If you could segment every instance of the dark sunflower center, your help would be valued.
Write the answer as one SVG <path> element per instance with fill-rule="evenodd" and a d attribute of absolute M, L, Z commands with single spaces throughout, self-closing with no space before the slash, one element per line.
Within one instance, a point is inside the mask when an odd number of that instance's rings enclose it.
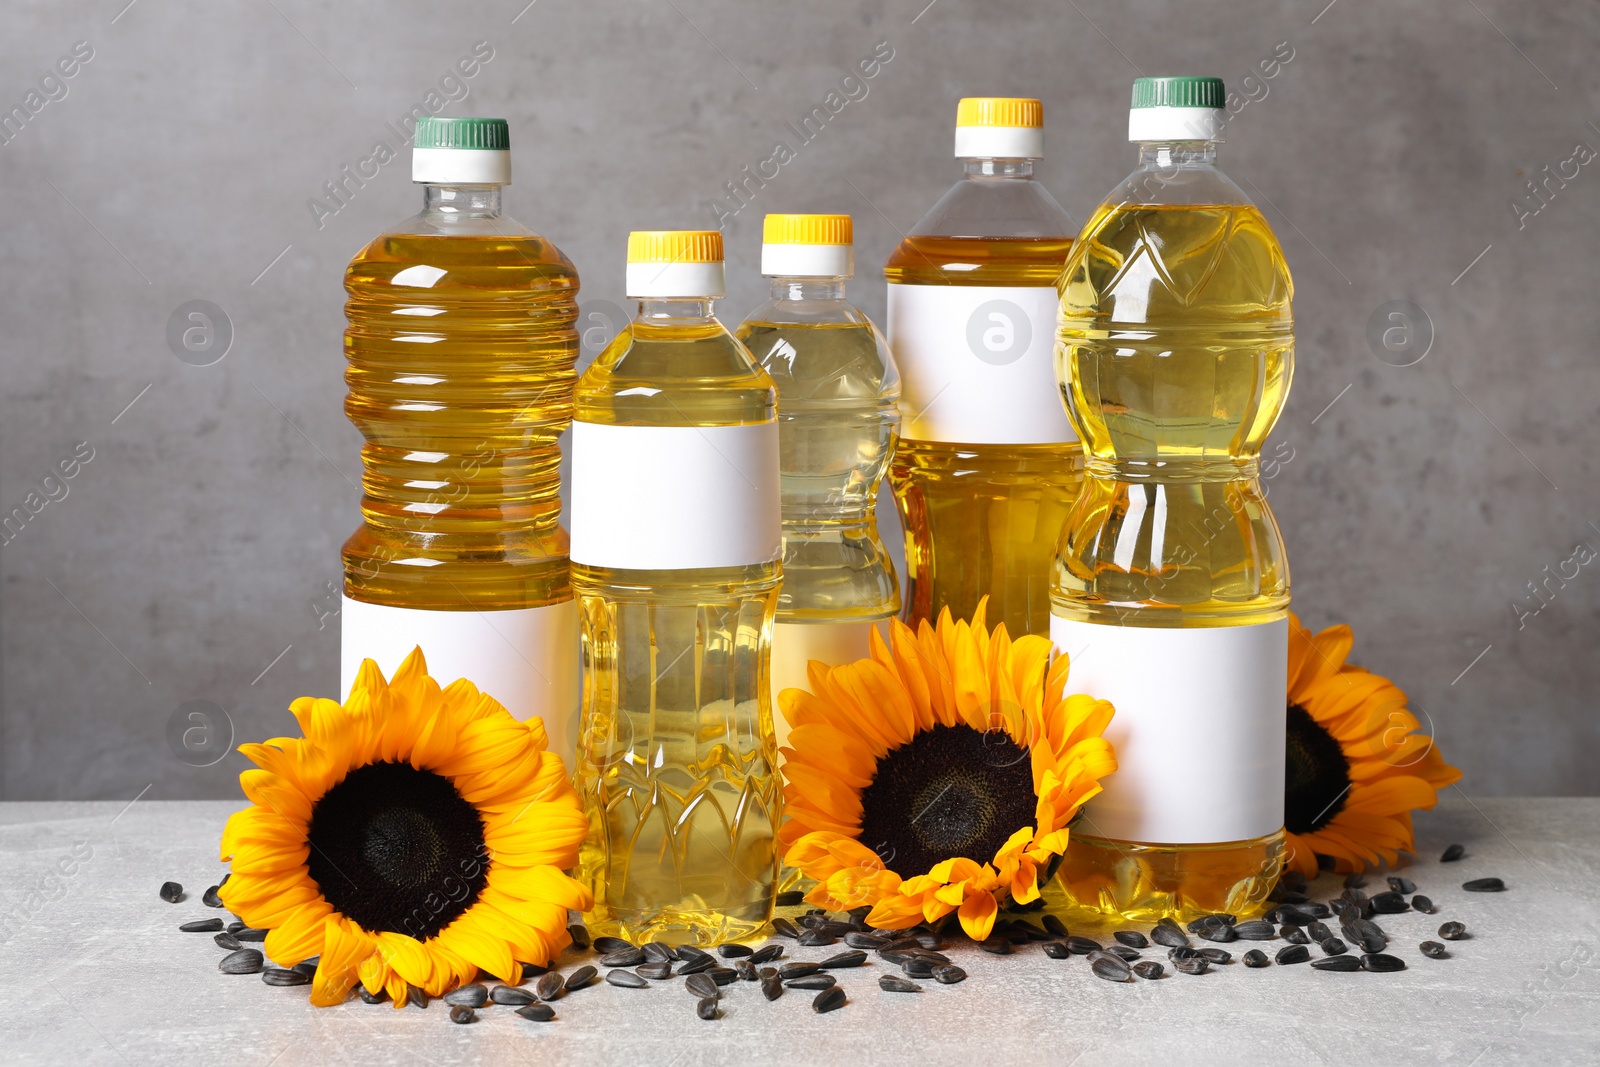
<path fill-rule="evenodd" d="M 353 770 L 314 805 L 309 830 L 309 873 L 333 907 L 368 930 L 401 932 L 421 940 L 431 937 L 470 907 L 486 884 L 488 865 L 481 819 L 473 806 L 462 798 L 448 778 L 401 763 L 376 763 Z"/>
<path fill-rule="evenodd" d="M 1287 710 L 1285 805 L 1285 825 L 1290 832 L 1302 834 L 1320 829 L 1342 810 L 1351 784 L 1348 761 L 1338 741 L 1299 705 L 1289 704 Z"/>
<path fill-rule="evenodd" d="M 905 878 L 920 875 L 947 858 L 966 857 L 982 864 L 992 861 L 996 852 L 1017 829 L 1034 824 L 1036 805 L 1029 752 L 1000 731 L 981 732 L 964 725 L 933 727 L 878 760 L 873 782 L 862 791 L 862 843 L 877 852 L 889 869 Z"/>

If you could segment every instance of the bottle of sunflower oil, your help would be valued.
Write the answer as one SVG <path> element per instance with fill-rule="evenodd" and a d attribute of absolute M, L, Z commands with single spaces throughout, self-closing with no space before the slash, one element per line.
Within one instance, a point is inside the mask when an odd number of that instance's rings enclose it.
<path fill-rule="evenodd" d="M 362 524 L 343 546 L 344 594 L 341 610 L 341 692 L 348 694 L 363 659 L 372 658 L 390 676 L 418 644 L 441 684 L 465 676 L 521 718 L 541 715 L 553 750 L 571 764 L 576 736 L 578 695 L 578 616 L 568 579 L 567 536 L 559 524 L 559 436 L 569 424 L 579 345 L 575 327 L 578 278 L 571 262 L 555 245 L 501 213 L 502 189 L 511 179 L 508 126 L 503 119 L 423 117 L 415 125 L 412 180 L 423 187 L 423 211 L 363 247 L 346 270 L 346 414 L 364 435 Z"/>
<path fill-rule="evenodd" d="M 854 275 L 853 224 L 850 215 L 766 215 L 761 272 L 770 279 L 772 299 L 751 313 L 736 333 L 777 384 L 782 499 L 783 571 L 772 643 L 771 680 L 777 744 L 786 743 L 788 723 L 778 711 L 777 695 L 789 687 L 808 688 L 807 665 L 812 659 L 839 666 L 869 655 L 868 632 L 877 625 L 887 641 L 887 622 L 900 608 L 898 579 L 877 531 L 875 508 L 898 423 L 899 376 L 887 343 L 873 323 L 845 297 L 846 280 Z M 798 872 L 785 868 L 780 889 L 800 885 Z"/>
<path fill-rule="evenodd" d="M 717 231 L 643 231 L 629 235 L 626 293 L 638 302 L 638 314 L 589 367 L 576 387 L 571 492 L 573 583 L 580 605 L 584 673 L 578 787 L 591 822 L 578 875 L 595 893 L 590 930 L 619 936 L 705 945 L 755 936 L 771 916 L 778 863 L 775 841 L 781 804 L 768 673 L 771 635 L 781 573 L 779 441 L 774 381 L 714 315 L 713 302 L 724 294 L 723 244 Z"/>
<path fill-rule="evenodd" d="M 889 473 L 904 530 L 908 590 L 904 616 L 912 625 L 949 607 L 957 619 L 969 619 L 985 594 L 991 621 L 1004 622 L 1012 636 L 1047 633 L 1049 573 L 1055 541 L 1081 478 L 1082 456 L 1053 388 L 1051 349 L 1057 299 L 1055 285 L 1076 227 L 1032 173 L 1043 152 L 1042 104 L 1034 99 L 966 98 L 958 105 L 955 151 L 966 172 L 899 245 L 887 262 L 889 341 L 903 375 L 902 426 Z"/>
<path fill-rule="evenodd" d="M 1140 155 L 1137 169 L 1109 195 L 1080 234 L 1062 276 L 1056 369 L 1065 401 L 1088 455 L 1086 480 L 1060 536 L 1052 588 L 1052 639 L 1073 659 L 1069 687 L 1113 702 L 1117 712 L 1108 732 L 1120 763 L 1074 833 L 1060 877 L 1073 903 L 1139 921 L 1212 912 L 1250 913 L 1270 890 L 1283 860 L 1288 571 L 1282 538 L 1258 478 L 1258 451 L 1284 405 L 1293 367 L 1292 280 L 1281 249 L 1263 213 L 1215 165 L 1225 117 L 1223 82 L 1214 78 L 1165 77 L 1136 80 L 1129 126 Z"/>

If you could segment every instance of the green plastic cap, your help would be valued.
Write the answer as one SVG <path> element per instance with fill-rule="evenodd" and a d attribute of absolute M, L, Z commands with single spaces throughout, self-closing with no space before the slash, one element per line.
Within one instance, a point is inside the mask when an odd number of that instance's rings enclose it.
<path fill-rule="evenodd" d="M 497 118 L 423 116 L 417 119 L 415 125 L 413 147 L 424 149 L 485 150 L 498 151 L 509 151 L 509 128 L 506 120 Z"/>
<path fill-rule="evenodd" d="M 1226 91 L 1223 80 L 1214 77 L 1164 76 L 1164 77 L 1139 77 L 1133 83 L 1131 107 L 1135 109 L 1162 107 L 1219 109 L 1225 106 Z"/>

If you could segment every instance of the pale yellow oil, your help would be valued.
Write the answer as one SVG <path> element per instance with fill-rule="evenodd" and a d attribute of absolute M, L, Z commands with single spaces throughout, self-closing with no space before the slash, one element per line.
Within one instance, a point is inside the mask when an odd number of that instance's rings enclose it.
<path fill-rule="evenodd" d="M 395 607 L 441 610 L 494 610 L 538 607 L 570 599 L 566 533 L 559 524 L 559 436 L 570 422 L 579 343 L 575 328 L 578 279 L 572 264 L 555 246 L 539 237 L 398 233 L 381 236 L 360 251 L 346 271 L 346 414 L 364 435 L 362 525 L 343 545 L 345 592 L 354 599 Z M 433 281 L 427 286 L 394 283 L 397 273 L 418 268 Z"/>
<path fill-rule="evenodd" d="M 755 936 L 770 919 L 777 874 L 775 835 L 782 812 L 766 663 L 782 566 L 776 561 L 740 567 L 678 570 L 633 570 L 573 564 L 572 579 L 582 618 L 583 693 L 577 783 L 591 826 L 580 856 L 579 878 L 595 893 L 595 907 L 585 918 L 593 932 L 628 938 L 708 945 Z M 774 384 L 719 322 L 668 326 L 635 319 L 589 367 L 575 391 L 576 418 L 609 425 L 705 427 L 760 423 L 774 419 Z M 727 478 L 726 469 L 706 472 L 708 477 Z"/>
<path fill-rule="evenodd" d="M 1076 442 L 1040 445 L 962 444 L 900 438 L 888 469 L 904 531 L 907 594 L 901 616 L 914 627 L 919 620 L 934 621 L 946 606 L 957 619 L 970 619 L 984 595 L 989 597 L 987 617 L 991 624 L 1003 622 L 1011 635 L 1048 634 L 1050 573 L 1057 538 L 1081 482 L 1084 455 Z M 883 270 L 890 284 L 989 286 L 1034 286 L 1054 284 L 1071 247 L 1072 239 L 954 237 L 913 235 L 902 240 Z"/>
<path fill-rule="evenodd" d="M 1088 457 L 1086 479 L 1056 549 L 1051 611 L 1067 619 L 1114 625 L 1182 628 L 1263 623 L 1284 619 L 1290 598 L 1283 541 L 1259 484 L 1257 456 L 1285 401 L 1293 370 L 1292 281 L 1277 241 L 1259 210 L 1247 204 L 1166 206 L 1109 204 L 1090 220 L 1062 275 L 1056 370 Z M 1103 914 L 1146 921 L 1220 911 L 1243 915 L 1259 909 L 1282 867 L 1283 833 L 1248 841 L 1190 845 L 1105 840 L 1075 831 L 1059 876 L 1073 905 Z"/>

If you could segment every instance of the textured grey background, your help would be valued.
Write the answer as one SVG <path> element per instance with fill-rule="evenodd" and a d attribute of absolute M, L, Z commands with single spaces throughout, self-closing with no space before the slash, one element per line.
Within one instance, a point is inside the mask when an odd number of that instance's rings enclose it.
<path fill-rule="evenodd" d="M 377 3 L 10 0 L 0 47 L 0 107 L 17 106 L 58 59 L 86 40 L 94 56 L 0 151 L 0 302 L 4 302 L 0 513 L 18 506 L 84 441 L 94 456 L 0 552 L 3 586 L 4 798 L 234 796 L 238 755 L 198 768 L 174 756 L 167 732 L 186 701 L 213 701 L 247 741 L 293 730 L 284 706 L 299 694 L 336 695 L 337 619 L 321 624 L 343 539 L 357 523 L 358 436 L 342 417 L 341 268 L 366 239 L 418 208 L 404 155 L 319 225 L 308 205 L 482 39 L 494 52 L 448 113 L 505 115 L 512 123 L 516 176 L 507 211 L 553 238 L 577 262 L 592 328 L 619 306 L 626 230 L 710 224 L 724 183 L 755 164 L 881 40 L 895 57 L 728 225 L 731 323 L 760 301 L 759 220 L 763 211 L 850 211 L 857 219 L 860 303 L 880 317 L 884 301 L 876 264 L 958 174 L 949 152 L 955 100 L 962 95 L 1039 95 L 1046 103 L 1049 152 L 1041 177 L 1078 221 L 1132 166 L 1124 114 L 1135 73 L 1218 73 L 1234 87 L 1284 40 L 1295 57 L 1235 119 L 1222 163 L 1255 191 L 1283 241 L 1298 283 L 1299 375 L 1275 439 L 1294 451 L 1270 489 L 1291 550 L 1296 606 L 1308 624 L 1352 623 L 1358 661 L 1395 678 L 1426 713 L 1470 793 L 1596 793 L 1599 566 L 1567 564 L 1581 543 L 1600 548 L 1595 458 L 1600 307 L 1594 292 L 1600 173 L 1586 165 L 1520 227 L 1510 204 L 1533 176 L 1600 142 L 1600 5 L 1576 3 L 1231 0 L 1225 4 L 937 0 L 788 4 L 700 0 Z M 219 304 L 236 333 L 225 359 L 203 368 L 177 360 L 165 341 L 168 315 L 195 298 Z M 1391 299 L 1419 304 L 1436 333 L 1425 359 L 1403 368 L 1376 358 L 1367 341 L 1369 317 Z"/>

